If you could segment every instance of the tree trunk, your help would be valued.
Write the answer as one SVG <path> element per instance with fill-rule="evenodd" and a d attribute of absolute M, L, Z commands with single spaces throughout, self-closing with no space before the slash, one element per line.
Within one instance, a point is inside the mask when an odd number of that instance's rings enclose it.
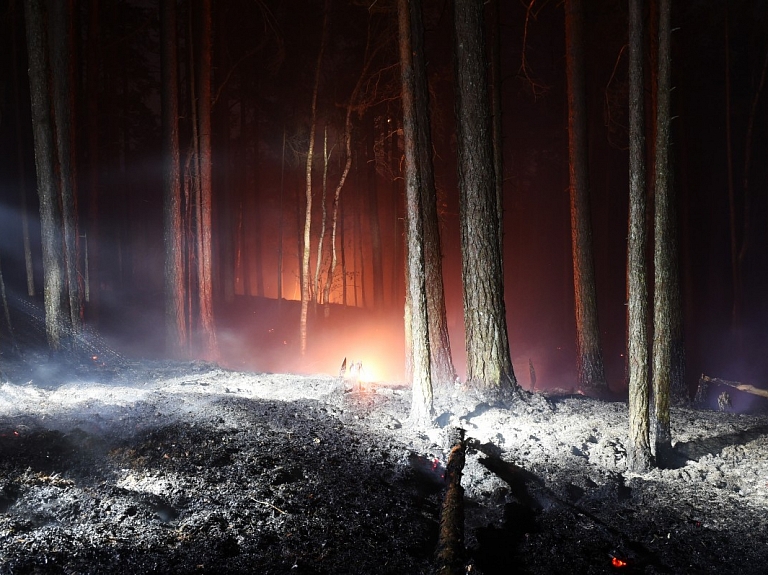
<path fill-rule="evenodd" d="M 216 335 L 213 304 L 212 251 L 212 182 L 211 125 L 211 104 L 212 100 L 211 87 L 211 37 L 212 33 L 211 16 L 211 0 L 202 0 L 199 5 L 200 15 L 201 39 L 199 49 L 197 81 L 197 106 L 199 153 L 199 215 L 197 224 L 199 249 L 198 258 L 198 301 L 200 320 L 203 358 L 214 361 L 218 359 L 219 353 Z"/>
<path fill-rule="evenodd" d="M 397 6 L 398 10 L 399 48 L 402 82 L 401 96 L 402 100 L 405 157 L 406 223 L 407 227 L 408 297 L 410 313 L 410 347 L 409 353 L 412 364 L 412 402 L 410 420 L 413 425 L 429 425 L 433 415 L 429 336 L 425 266 L 422 183 L 417 146 L 417 114 L 415 108 L 415 85 L 410 7 L 415 11 L 420 9 L 420 0 L 398 0 Z"/>
<path fill-rule="evenodd" d="M 424 255 L 429 331 L 431 374 L 434 385 L 449 385 L 455 383 L 457 378 L 452 359 L 446 311 L 442 267 L 442 255 L 433 164 L 433 155 L 429 110 L 429 94 L 423 42 L 423 29 L 421 0 L 409 1 L 411 21 L 413 91 L 415 152 L 419 177 L 424 233 Z"/>
<path fill-rule="evenodd" d="M 504 179 L 502 105 L 501 52 L 500 0 L 491 0 L 489 5 L 491 18 L 489 23 L 490 33 L 490 88 L 492 123 L 494 163 L 494 171 L 496 179 L 496 189 L 497 211 L 499 215 L 499 230 L 500 252 L 503 264 L 504 245 L 503 238 L 503 183 Z"/>
<path fill-rule="evenodd" d="M 166 348 L 168 355 L 179 357 L 185 356 L 188 339 L 185 315 L 185 301 L 186 289 L 184 277 L 180 179 L 178 119 L 179 115 L 178 100 L 178 78 L 176 15 L 175 2 L 162 2 L 160 16 L 161 28 L 161 79 L 162 141 L 164 172 L 163 184 L 164 212 L 164 242 L 165 258 L 164 273 Z"/>
<path fill-rule="evenodd" d="M 675 248 L 672 244 L 672 209 L 670 200 L 669 177 L 670 167 L 668 159 L 670 112 L 670 69 L 671 65 L 670 50 L 670 0 L 660 0 L 659 10 L 660 18 L 659 28 L 658 79 L 655 160 L 655 179 L 654 308 L 653 373 L 655 442 L 657 464 L 662 467 L 670 464 L 671 450 L 670 413 L 670 394 L 673 365 L 673 338 L 671 318 L 674 297 L 672 293 L 673 256 L 672 252 Z"/>
<path fill-rule="evenodd" d="M 91 0 L 88 8 L 89 14 L 87 36 L 86 84 L 87 102 L 87 133 L 89 213 L 87 232 L 91 245 L 86 245 L 88 256 L 85 264 L 87 277 L 85 286 L 86 292 L 86 300 L 89 304 L 89 317 L 93 320 L 98 318 L 100 304 L 101 252 L 100 240 L 101 232 L 99 227 L 100 215 L 100 146 L 99 131 L 100 71 L 99 67 L 100 41 L 100 0 Z"/>
<path fill-rule="evenodd" d="M 329 159 L 328 144 L 327 123 L 324 129 L 323 146 L 323 171 L 321 189 L 321 226 L 318 241 L 317 252 L 312 294 L 314 305 L 322 304 L 322 292 L 320 284 L 320 273 L 322 265 L 324 241 L 326 235 L 327 219 L 327 180 Z"/>
<path fill-rule="evenodd" d="M 51 33 L 49 46 L 53 92 L 53 107 L 58 165 L 58 178 L 62 216 L 64 243 L 64 264 L 70 321 L 73 331 L 80 331 L 82 324 L 82 304 L 80 282 L 78 248 L 78 230 L 76 204 L 74 146 L 74 128 L 73 124 L 74 108 L 71 56 L 72 50 L 70 3 L 62 0 L 53 0 L 48 2 L 49 10 L 49 28 Z"/>
<path fill-rule="evenodd" d="M 645 222 L 646 187 L 643 68 L 643 0 L 629 0 L 629 100 L 630 122 L 629 144 L 630 178 L 627 280 L 628 302 L 628 353 L 629 423 L 628 468 L 632 471 L 642 473 L 651 468 L 651 454 L 649 440 L 649 367 L 647 323 L 648 319 L 646 266 L 647 230 Z"/>
<path fill-rule="evenodd" d="M 281 172 L 279 194 L 279 209 L 278 240 L 277 283 L 277 293 L 278 309 L 282 308 L 283 292 L 283 255 L 284 215 L 285 163 L 286 141 L 286 130 L 284 125 L 283 132 L 281 159 Z"/>
<path fill-rule="evenodd" d="M 368 148 L 368 169 L 367 173 L 368 183 L 367 187 L 368 195 L 369 232 L 372 260 L 373 294 L 374 309 L 379 312 L 383 309 L 384 297 L 383 262 L 378 203 L 378 185 L 377 165 L 374 144 L 376 137 L 376 129 L 375 114 L 368 114 L 369 122 L 369 129 L 367 142 Z"/>
<path fill-rule="evenodd" d="M 317 104 L 321 72 L 322 59 L 327 40 L 329 0 L 325 0 L 324 6 L 321 39 L 316 66 L 311 106 L 310 130 L 306 166 L 306 205 L 304 223 L 302 269 L 302 283 L 300 325 L 300 350 L 302 355 L 306 355 L 307 341 L 307 317 L 310 294 L 310 241 L 312 206 L 312 167 L 314 155 L 314 143 L 316 128 Z"/>
<path fill-rule="evenodd" d="M 511 362 L 506 321 L 502 264 L 501 260 L 492 145 L 491 120 L 485 68 L 482 9 L 482 4 L 476 0 L 454 0 L 454 62 L 456 90 L 457 135 L 462 257 L 462 275 L 467 358 L 467 384 L 490 396 L 504 395 L 517 385 Z"/>
<path fill-rule="evenodd" d="M 566 52 L 568 96 L 569 161 L 573 268 L 577 338 L 577 361 L 579 386 L 583 391 L 607 389 L 599 336 L 590 216 L 589 181 L 588 183 L 586 96 L 583 44 L 583 8 L 581 0 L 565 0 L 566 24 Z"/>
<path fill-rule="evenodd" d="M 50 111 L 51 105 L 47 84 L 48 70 L 45 45 L 46 39 L 42 0 L 28 0 L 24 2 L 25 11 L 33 130 L 41 226 L 45 317 L 47 342 L 51 350 L 58 351 L 61 347 L 62 331 L 65 324 L 64 302 L 65 294 L 65 279 L 63 265 L 62 219 L 55 179 L 53 127 Z"/>
<path fill-rule="evenodd" d="M 18 45 L 17 28 L 14 21 L 12 27 L 12 40 L 13 52 L 12 56 L 13 70 L 13 91 L 17 146 L 17 183 L 19 191 L 21 225 L 26 277 L 27 294 L 30 298 L 35 296 L 34 268 L 29 231 L 29 217 L 27 201 L 28 190 L 27 192 L 24 144 L 24 130 L 22 126 L 20 84 L 22 80 L 18 68 Z"/>

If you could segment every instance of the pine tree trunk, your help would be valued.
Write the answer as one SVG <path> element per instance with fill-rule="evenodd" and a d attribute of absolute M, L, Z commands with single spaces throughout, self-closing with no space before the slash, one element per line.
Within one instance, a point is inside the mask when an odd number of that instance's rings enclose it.
<path fill-rule="evenodd" d="M 500 250 L 503 265 L 504 244 L 503 239 L 504 230 L 503 223 L 503 185 L 504 177 L 503 144 L 502 103 L 501 56 L 501 34 L 500 11 L 500 0 L 491 0 L 489 7 L 491 18 L 489 23 L 490 33 L 490 89 L 493 139 L 494 169 L 496 180 L 496 189 L 497 211 L 499 215 L 499 230 Z"/>
<path fill-rule="evenodd" d="M 643 68 L 643 0 L 629 0 L 629 70 L 630 150 L 629 154 L 630 168 L 628 252 L 627 274 L 628 298 L 628 354 L 629 420 L 628 468 L 632 471 L 641 473 L 647 471 L 652 463 L 649 439 L 649 368 L 647 324 L 648 320 L 646 258 L 647 238 L 645 218 L 646 189 Z"/>
<path fill-rule="evenodd" d="M 565 0 L 566 24 L 566 51 L 567 69 L 570 187 L 572 244 L 577 341 L 577 359 L 579 386 L 583 391 L 607 389 L 599 336 L 590 215 L 589 182 L 588 183 L 586 96 L 583 44 L 583 11 L 582 0 Z"/>
<path fill-rule="evenodd" d="M 80 331 L 82 322 L 82 304 L 80 282 L 78 248 L 78 228 L 76 206 L 74 146 L 74 105 L 71 57 L 72 52 L 71 25 L 71 15 L 68 2 L 62 1 L 51 1 L 49 5 L 49 28 L 51 33 L 49 45 L 53 94 L 53 109 L 58 159 L 58 184 L 62 217 L 64 241 L 64 264 L 70 323 L 73 330 Z"/>
<path fill-rule="evenodd" d="M 19 191 L 21 225 L 26 277 L 27 295 L 32 298 L 36 295 L 34 275 L 34 268 L 29 231 L 29 217 L 27 201 L 28 189 L 27 191 L 24 144 L 24 131 L 22 126 L 20 84 L 22 80 L 18 68 L 18 45 L 17 28 L 14 22 L 12 29 L 12 40 L 13 52 L 12 56 L 13 70 L 13 92 L 17 147 L 17 183 Z"/>
<path fill-rule="evenodd" d="M 417 113 L 415 109 L 415 83 L 413 59 L 411 16 L 409 6 L 415 10 L 420 10 L 419 0 L 398 0 L 397 6 L 398 12 L 399 47 L 402 81 L 401 96 L 402 100 L 405 159 L 406 218 L 407 224 L 408 300 L 410 304 L 410 355 L 412 371 L 412 402 L 410 420 L 413 425 L 428 425 L 433 417 L 429 335 L 425 266 L 424 235 L 422 203 L 423 195 L 421 191 L 422 182 L 417 149 Z"/>
<path fill-rule="evenodd" d="M 161 78 L 162 140 L 164 171 L 163 191 L 164 203 L 164 236 L 165 258 L 164 275 L 166 342 L 167 353 L 172 356 L 180 357 L 185 355 L 188 341 L 185 307 L 186 286 L 184 278 L 180 180 L 178 120 L 179 115 L 178 102 L 178 77 L 176 17 L 175 2 L 163 2 L 160 7 L 161 35 Z"/>
<path fill-rule="evenodd" d="M 45 45 L 46 31 L 44 22 L 42 0 L 29 0 L 24 3 L 26 24 L 32 118 L 41 227 L 45 316 L 47 341 L 50 349 L 56 351 L 61 348 L 65 317 L 64 308 L 65 286 L 63 243 L 61 233 L 61 215 L 55 180 L 53 126 L 50 112 L 51 106 L 47 84 L 48 70 Z"/>
<path fill-rule="evenodd" d="M 89 315 L 91 320 L 98 319 L 100 303 L 101 253 L 100 239 L 101 231 L 99 226 L 100 218 L 100 150 L 99 127 L 100 77 L 99 56 L 101 47 L 100 42 L 100 0 L 90 0 L 88 9 L 89 15 L 87 37 L 86 83 L 87 101 L 87 133 L 89 213 L 87 233 L 90 243 L 86 265 L 87 280 L 85 285 L 86 293 L 86 302 L 89 302 Z"/>
<path fill-rule="evenodd" d="M 213 303 L 212 224 L 212 164 L 211 141 L 211 104 L 212 100 L 211 87 L 211 42 L 212 36 L 211 13 L 211 0 L 202 0 L 199 5 L 200 15 L 201 39 L 199 49 L 197 82 L 198 86 L 197 93 L 199 153 L 199 175 L 200 183 L 198 232 L 199 242 L 198 267 L 198 298 L 202 343 L 202 352 L 205 359 L 216 361 L 219 355 L 215 326 Z"/>
<path fill-rule="evenodd" d="M 429 108 L 429 93 L 423 43 L 422 0 L 411 0 L 409 4 L 410 8 L 411 24 L 414 107 L 413 114 L 416 162 L 419 176 L 424 233 L 424 259 L 426 283 L 429 330 L 431 374 L 434 385 L 449 385 L 455 383 L 457 378 L 452 359 L 445 302 L 442 266 L 442 255 L 432 154 L 433 150 L 431 135 Z"/>
<path fill-rule="evenodd" d="M 372 260 L 373 294 L 374 307 L 376 311 L 382 311 L 384 302 L 383 262 L 378 202 L 378 185 L 377 166 L 374 145 L 376 132 L 375 117 L 374 113 L 368 113 L 369 127 L 367 143 L 368 147 L 368 164 L 367 177 L 369 232 Z"/>
<path fill-rule="evenodd" d="M 655 449 L 657 464 L 663 468 L 670 463 L 671 451 L 670 408 L 670 397 L 673 363 L 673 337 L 671 319 L 673 300 L 671 280 L 673 260 L 672 229 L 669 181 L 670 166 L 668 159 L 670 112 L 670 0 L 660 0 L 659 8 L 660 22 L 659 27 L 658 84 L 655 159 L 655 184 L 654 303 L 653 370 Z"/>
<path fill-rule="evenodd" d="M 459 179 L 462 259 L 462 276 L 467 358 L 467 384 L 490 396 L 506 395 L 510 388 L 517 386 L 511 362 L 507 331 L 498 219 L 492 145 L 491 119 L 485 69 L 482 4 L 476 0 L 454 0 L 454 59 L 456 91 L 457 137 Z"/>

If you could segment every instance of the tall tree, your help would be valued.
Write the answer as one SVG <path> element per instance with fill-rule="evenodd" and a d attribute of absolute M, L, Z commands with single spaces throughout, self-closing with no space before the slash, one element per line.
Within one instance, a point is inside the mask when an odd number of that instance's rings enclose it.
<path fill-rule="evenodd" d="M 429 109 L 429 91 L 423 41 L 423 24 L 421 0 L 411 0 L 409 4 L 410 14 L 412 57 L 413 115 L 416 161 L 419 175 L 424 234 L 424 259 L 427 296 L 431 373 L 433 381 L 437 386 L 456 382 L 456 372 L 453 364 L 447 323 L 442 266 L 442 254 L 437 206 L 437 195 L 435 186 L 433 156 Z"/>
<path fill-rule="evenodd" d="M 47 81 L 48 75 L 48 62 L 46 56 L 46 30 L 42 0 L 26 0 L 24 4 L 26 24 L 32 118 L 42 243 L 43 280 L 46 334 L 49 347 L 55 351 L 61 349 L 63 330 L 70 320 L 65 313 L 66 282 L 63 265 L 62 219 L 55 177 L 54 164 L 55 153 L 50 98 Z"/>
<path fill-rule="evenodd" d="M 645 223 L 646 195 L 643 59 L 643 0 L 629 0 L 629 158 L 630 166 L 628 251 L 627 270 L 628 316 L 628 351 L 629 423 L 628 468 L 635 472 L 645 472 L 651 467 L 651 453 L 649 440 L 649 368 L 647 323 L 648 319 L 646 265 L 647 232 Z"/>
<path fill-rule="evenodd" d="M 184 356 L 186 352 L 188 338 L 185 314 L 185 288 L 183 258 L 184 248 L 181 206 L 180 165 L 178 122 L 179 113 L 178 94 L 178 78 L 176 2 L 162 2 L 160 8 L 161 38 L 161 98 L 162 120 L 164 248 L 165 257 L 164 268 L 164 281 L 166 348 L 168 354 L 174 356 Z"/>
<path fill-rule="evenodd" d="M 421 186 L 423 185 L 417 150 L 417 113 L 415 109 L 415 85 L 411 22 L 412 10 L 420 10 L 420 0 L 397 0 L 398 14 L 399 50 L 402 80 L 401 96 L 403 111 L 403 125 L 405 158 L 407 247 L 408 306 L 410 313 L 406 315 L 410 321 L 410 345 L 409 354 L 411 362 L 412 390 L 411 423 L 420 425 L 429 424 L 433 416 L 428 315 L 425 264 L 423 212 Z"/>
<path fill-rule="evenodd" d="M 53 101 L 53 108 L 58 166 L 57 174 L 64 238 L 64 265 L 70 322 L 73 329 L 79 332 L 82 321 L 82 303 L 80 283 L 78 244 L 79 240 L 77 214 L 77 202 L 75 184 L 74 135 L 74 105 L 71 56 L 73 52 L 71 28 L 72 24 L 71 4 L 67 2 L 57 1 L 48 1 L 50 33 L 49 50 L 50 54 Z"/>
<path fill-rule="evenodd" d="M 312 95 L 309 139 L 306 166 L 306 189 L 305 194 L 306 202 L 302 251 L 302 258 L 300 330 L 300 348 L 302 356 L 306 353 L 307 343 L 307 319 L 310 294 L 310 251 L 312 204 L 312 170 L 314 155 L 314 146 L 317 118 L 317 101 L 321 76 L 321 66 L 328 35 L 328 22 L 329 0 L 326 0 L 324 4 L 321 38 L 316 65 L 313 91 Z"/>
<path fill-rule="evenodd" d="M 671 0 L 659 0 L 658 60 L 655 163 L 654 276 L 653 328 L 653 380 L 654 402 L 655 448 L 657 464 L 662 467 L 669 464 L 671 455 L 670 396 L 674 365 L 673 353 L 674 345 L 673 320 L 676 280 L 672 277 L 678 273 L 674 268 L 677 262 L 675 255 L 673 209 L 671 202 L 669 148 L 671 75 L 670 24 Z"/>
<path fill-rule="evenodd" d="M 507 330 L 496 196 L 488 90 L 485 71 L 485 47 L 483 29 L 483 5 L 477 0 L 454 0 L 454 71 L 455 77 L 462 261 L 462 276 L 467 359 L 467 384 L 488 395 L 503 395 L 517 385 L 511 362 Z"/>
<path fill-rule="evenodd" d="M 598 325 L 590 211 L 587 148 L 587 120 L 583 28 L 583 9 L 582 0 L 565 0 L 566 28 L 566 65 L 567 69 L 570 198 L 576 327 L 577 333 L 577 362 L 579 386 L 583 391 L 607 389 Z"/>
<path fill-rule="evenodd" d="M 197 89 L 198 152 L 199 186 L 197 229 L 198 233 L 198 305 L 202 342 L 202 352 L 207 359 L 214 360 L 218 359 L 219 351 L 216 335 L 213 305 L 212 232 L 212 192 L 211 115 L 212 94 L 211 89 L 211 37 L 212 33 L 211 16 L 211 0 L 201 0 L 199 7 L 199 16 L 201 36 L 198 58 Z"/>
<path fill-rule="evenodd" d="M 17 146 L 17 154 L 16 159 L 18 175 L 17 179 L 20 199 L 20 212 L 22 228 L 22 236 L 26 276 L 27 294 L 30 298 L 35 296 L 34 265 L 33 263 L 29 227 L 28 193 L 26 180 L 24 134 L 23 124 L 21 118 L 21 105 L 20 86 L 21 80 L 18 63 L 19 43 L 17 35 L 17 28 L 14 24 L 11 31 L 13 51 L 12 57 L 13 73 L 13 93 Z"/>

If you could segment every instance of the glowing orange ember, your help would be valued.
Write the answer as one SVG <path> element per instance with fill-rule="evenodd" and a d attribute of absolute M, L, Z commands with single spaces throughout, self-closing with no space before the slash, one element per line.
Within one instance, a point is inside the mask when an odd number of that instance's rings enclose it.
<path fill-rule="evenodd" d="M 627 566 L 627 562 L 620 559 L 616 557 L 612 557 L 612 563 L 613 567 L 618 568 L 624 567 Z"/>

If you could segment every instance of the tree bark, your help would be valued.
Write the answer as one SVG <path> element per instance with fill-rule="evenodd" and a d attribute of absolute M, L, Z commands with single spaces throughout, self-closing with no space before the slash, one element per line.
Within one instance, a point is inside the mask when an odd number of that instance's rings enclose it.
<path fill-rule="evenodd" d="M 424 259 L 429 329 L 430 359 L 432 380 L 435 385 L 453 385 L 457 379 L 456 372 L 453 364 L 447 323 L 442 266 L 442 255 L 437 206 L 437 196 L 435 186 L 429 108 L 429 94 L 423 40 L 423 29 L 421 0 L 409 1 L 411 21 L 414 130 L 416 161 L 419 174 L 424 233 Z"/>
<path fill-rule="evenodd" d="M 42 0 L 26 0 L 24 4 L 26 23 L 32 119 L 41 227 L 45 316 L 47 341 L 50 349 L 56 351 L 61 348 L 65 316 L 64 310 L 65 280 L 63 265 L 62 219 L 55 179 L 53 125 L 50 111 L 51 105 L 47 84 L 48 70 L 46 55 L 46 30 L 44 22 Z"/>
<path fill-rule="evenodd" d="M 629 0 L 629 105 L 630 117 L 629 150 L 630 172 L 627 282 L 628 300 L 628 351 L 629 423 L 628 468 L 632 471 L 641 473 L 650 469 L 651 457 L 649 434 L 649 367 L 647 323 L 648 319 L 646 259 L 647 237 L 645 219 L 646 187 L 643 67 L 643 0 Z"/>
<path fill-rule="evenodd" d="M 670 70 L 671 66 L 670 43 L 670 0 L 660 0 L 659 8 L 660 20 L 659 26 L 658 83 L 655 158 L 655 177 L 654 308 L 653 369 L 655 448 L 657 464 L 662 467 L 670 464 L 671 450 L 670 409 L 670 393 L 673 374 L 673 336 L 671 315 L 673 311 L 672 275 L 677 272 L 673 269 L 674 260 L 672 252 L 675 248 L 672 242 L 672 209 L 670 200 L 669 177 L 670 167 L 668 159 L 670 112 Z"/>
<path fill-rule="evenodd" d="M 504 231 L 503 224 L 503 190 L 504 172 L 503 149 L 502 97 L 501 60 L 501 34 L 500 11 L 500 0 L 491 0 L 489 7 L 491 17 L 489 22 L 490 36 L 490 52 L 489 57 L 491 110 L 492 118 L 493 147 L 494 159 L 494 171 L 496 179 L 496 189 L 497 211 L 499 215 L 499 230 L 500 252 L 503 264 L 504 245 L 503 238 Z"/>
<path fill-rule="evenodd" d="M 164 172 L 163 181 L 164 249 L 165 253 L 164 276 L 166 344 L 166 350 L 169 355 L 182 358 L 186 353 L 188 338 L 185 314 L 185 301 L 186 289 L 184 277 L 183 254 L 183 233 L 181 211 L 181 203 L 178 120 L 179 115 L 178 100 L 178 76 L 176 16 L 175 2 L 162 2 L 160 9 L 161 35 L 161 80 L 162 138 Z"/>
<path fill-rule="evenodd" d="M 408 299 L 410 314 L 410 354 L 412 373 L 412 402 L 410 420 L 413 425 L 430 425 L 433 416 L 431 371 L 430 366 L 430 340 L 427 303 L 425 264 L 422 181 L 417 148 L 417 113 L 415 109 L 415 85 L 412 42 L 411 9 L 420 9 L 419 0 L 397 0 L 398 14 L 399 49 L 402 83 L 401 95 L 403 111 L 403 122 L 405 157 L 407 252 Z"/>
<path fill-rule="evenodd" d="M 445 472 L 446 487 L 441 508 L 437 551 L 436 558 L 438 575 L 463 575 L 467 572 L 465 566 L 464 531 L 464 490 L 461 484 L 461 480 L 465 461 L 465 446 L 463 438 L 463 429 L 454 430 L 457 436 L 450 453 Z"/>
<path fill-rule="evenodd" d="M 467 384 L 490 396 L 503 395 L 517 385 L 511 362 L 507 331 L 500 243 L 492 146 L 491 121 L 485 67 L 482 10 L 482 4 L 476 0 L 454 0 L 454 60 L 456 91 L 457 134 L 462 258 L 462 275 L 467 358 Z"/>
<path fill-rule="evenodd" d="M 583 8 L 581 0 L 565 0 L 566 26 L 566 62 L 567 68 L 570 196 L 576 328 L 577 332 L 577 362 L 579 387 L 585 391 L 607 389 L 599 335 L 591 228 L 587 152 L 587 131 L 586 96 L 583 43 Z"/>

